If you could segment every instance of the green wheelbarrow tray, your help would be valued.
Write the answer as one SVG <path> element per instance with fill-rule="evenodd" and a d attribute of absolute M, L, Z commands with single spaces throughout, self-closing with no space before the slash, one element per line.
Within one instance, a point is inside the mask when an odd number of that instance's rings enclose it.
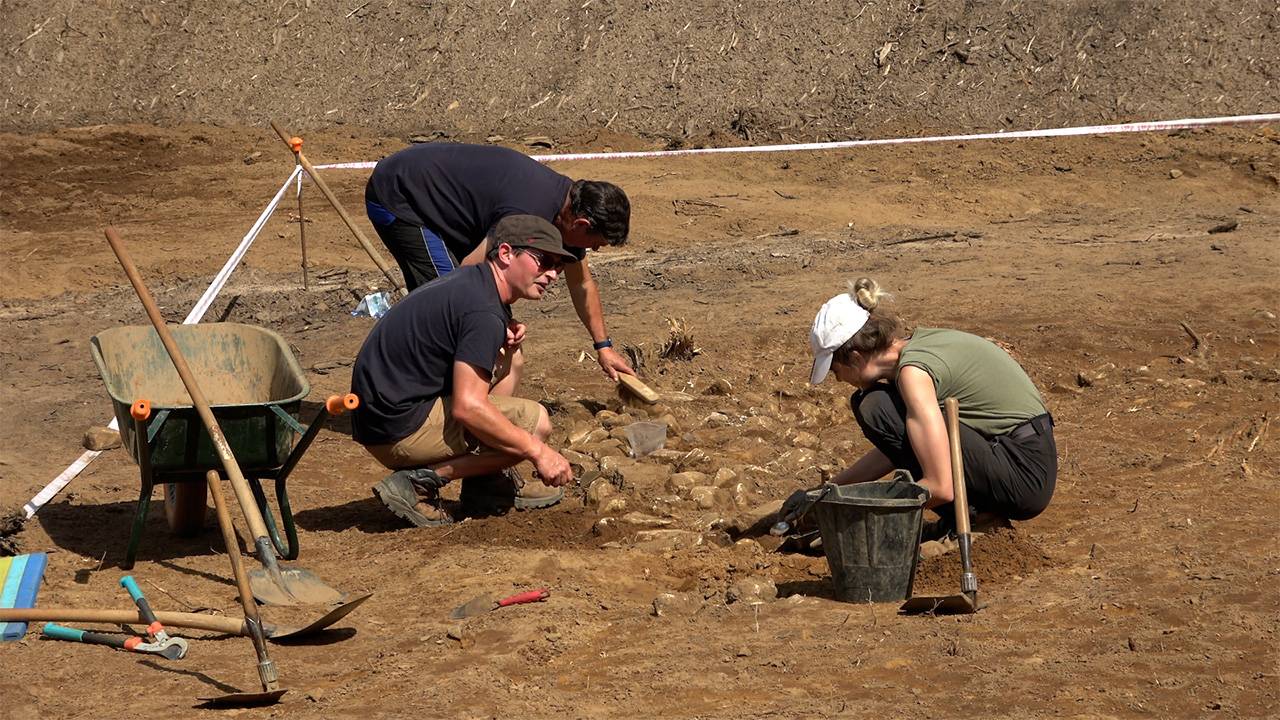
<path fill-rule="evenodd" d="M 323 407 L 309 428 L 298 423 L 298 411 L 311 389 L 299 364 L 280 334 L 263 328 L 239 323 L 206 323 L 170 327 L 175 340 L 190 366 L 256 498 L 276 549 L 285 560 L 297 559 L 297 535 L 284 482 L 313 439 L 329 413 Z M 124 326 L 102 331 L 91 339 L 91 352 L 112 401 L 123 445 L 138 464 L 142 475 L 142 487 L 124 568 L 132 567 L 154 484 L 166 485 L 166 514 L 171 528 L 179 532 L 197 530 L 204 524 L 205 470 L 222 470 L 221 461 L 182 382 L 153 326 Z M 282 541 L 259 480 L 275 479 L 275 496 L 287 538 Z M 141 399 L 150 403 L 150 416 L 135 420 L 130 408 Z M 294 433 L 303 436 L 295 446 Z"/>

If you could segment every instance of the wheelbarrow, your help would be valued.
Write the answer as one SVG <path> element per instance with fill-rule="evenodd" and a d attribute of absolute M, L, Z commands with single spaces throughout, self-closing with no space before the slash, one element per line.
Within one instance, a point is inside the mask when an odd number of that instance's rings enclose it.
<path fill-rule="evenodd" d="M 260 327 L 235 323 L 206 323 L 171 327 L 175 341 L 198 376 L 213 412 L 251 488 L 277 552 L 285 560 L 296 560 L 300 548 L 287 491 L 286 480 L 331 413 L 353 408 L 358 402 L 353 394 L 322 406 L 308 427 L 298 420 L 302 400 L 311 389 L 294 355 L 279 334 Z M 180 536 L 198 533 L 205 524 L 207 488 L 205 472 L 222 468 L 218 453 L 153 326 L 124 326 L 103 331 L 91 339 L 91 353 L 110 396 L 124 446 L 140 467 L 141 487 L 123 568 L 132 568 L 156 484 L 165 487 L 165 516 L 171 531 Z M 273 480 L 279 524 L 270 509 L 261 480 Z"/>

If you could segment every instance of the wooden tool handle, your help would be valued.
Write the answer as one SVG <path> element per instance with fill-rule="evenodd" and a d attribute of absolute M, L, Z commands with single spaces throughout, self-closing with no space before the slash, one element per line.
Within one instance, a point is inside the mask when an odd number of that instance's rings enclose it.
<path fill-rule="evenodd" d="M 964 472 L 959 427 L 959 407 L 957 398 L 949 397 L 944 401 L 951 461 L 953 488 L 957 533 L 966 536 L 970 531 L 969 511 L 964 478 Z"/>
<path fill-rule="evenodd" d="M 624 387 L 646 403 L 651 404 L 656 404 L 660 399 L 659 394 L 653 390 L 635 376 L 623 373 L 618 373 L 618 381 L 621 386 Z"/>
<path fill-rule="evenodd" d="M 208 403 L 158 309 L 121 239 L 113 228 L 108 227 L 104 230 L 106 237 L 122 266 L 191 398 L 195 407 L 213 442 L 214 447 L 231 481 L 244 515 L 255 538 L 267 537 L 267 531 L 259 509 L 226 439 L 211 411 Z"/>
<path fill-rule="evenodd" d="M 377 266 L 402 296 L 408 293 L 406 288 L 396 277 L 384 259 L 355 223 L 327 184 L 301 151 L 301 141 L 296 145 L 292 142 L 293 138 L 274 122 L 270 120 L 270 125 L 295 155 L 299 163 L 311 178 L 338 215 Z"/>
<path fill-rule="evenodd" d="M 0 622 L 31 622 L 44 621 L 116 624 L 147 624 L 138 609 L 126 610 L 75 608 L 0 608 Z M 233 635 L 245 635 L 247 631 L 242 620 L 237 618 L 196 613 L 157 611 L 155 616 L 167 626 L 188 628 Z"/>

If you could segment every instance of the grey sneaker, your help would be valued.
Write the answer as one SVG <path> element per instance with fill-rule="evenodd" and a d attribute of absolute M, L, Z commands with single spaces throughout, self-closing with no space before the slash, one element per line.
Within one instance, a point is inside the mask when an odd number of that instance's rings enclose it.
<path fill-rule="evenodd" d="M 432 471 L 424 469 L 414 469 L 396 471 L 371 488 L 374 494 L 392 513 L 418 527 L 435 527 L 452 524 L 454 517 L 444 508 L 437 489 L 425 487 L 428 483 L 416 483 L 422 474 L 426 473 L 440 480 Z"/>

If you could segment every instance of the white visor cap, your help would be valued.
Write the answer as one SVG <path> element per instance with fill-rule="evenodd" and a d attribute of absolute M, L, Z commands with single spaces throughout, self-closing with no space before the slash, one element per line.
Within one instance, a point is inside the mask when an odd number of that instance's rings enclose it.
<path fill-rule="evenodd" d="M 868 311 L 859 305 L 850 294 L 845 293 L 831 298 L 821 307 L 816 316 L 810 333 L 810 344 L 814 357 L 814 361 L 810 378 L 810 384 L 819 384 L 824 380 L 830 369 L 834 353 L 858 332 L 865 324 L 869 316 Z"/>

